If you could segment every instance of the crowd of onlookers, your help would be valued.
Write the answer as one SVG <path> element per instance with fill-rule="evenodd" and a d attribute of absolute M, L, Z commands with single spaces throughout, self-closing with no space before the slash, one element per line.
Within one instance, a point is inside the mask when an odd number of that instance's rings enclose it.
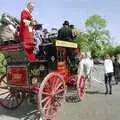
<path fill-rule="evenodd" d="M 104 78 L 106 91 L 105 94 L 112 94 L 112 83 L 113 79 L 115 83 L 117 85 L 119 81 L 120 83 L 120 55 L 119 54 L 115 56 L 112 56 L 112 57 L 108 54 L 106 54 L 104 59 L 103 63 L 104 67 Z M 102 63 L 102 62 L 100 63 L 101 65 Z"/>

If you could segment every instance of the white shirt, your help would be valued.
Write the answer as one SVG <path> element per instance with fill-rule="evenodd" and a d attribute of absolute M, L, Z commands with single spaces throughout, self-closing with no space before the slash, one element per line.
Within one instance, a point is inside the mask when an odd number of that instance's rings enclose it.
<path fill-rule="evenodd" d="M 79 64 L 78 72 L 79 76 L 80 74 L 89 75 L 92 65 L 91 59 L 89 58 L 84 58 L 86 59 L 82 59 Z"/>
<path fill-rule="evenodd" d="M 92 66 L 92 62 L 90 58 L 86 58 L 85 61 L 86 73 L 87 76 L 90 72 Z"/>
<path fill-rule="evenodd" d="M 42 34 L 41 30 L 36 30 L 34 35 L 36 43 L 35 51 L 33 52 L 37 53 L 39 50 L 39 45 L 43 44 L 42 43 Z"/>
<path fill-rule="evenodd" d="M 109 73 L 113 72 L 113 63 L 111 59 L 105 59 L 104 62 L 104 67 L 105 73 Z"/>

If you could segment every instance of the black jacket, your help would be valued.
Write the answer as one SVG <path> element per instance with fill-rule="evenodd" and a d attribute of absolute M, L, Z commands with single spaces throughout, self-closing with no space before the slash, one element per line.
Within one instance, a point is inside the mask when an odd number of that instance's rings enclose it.
<path fill-rule="evenodd" d="M 73 39 L 72 30 L 68 27 L 63 26 L 58 32 L 58 38 L 59 40 L 72 41 Z"/>

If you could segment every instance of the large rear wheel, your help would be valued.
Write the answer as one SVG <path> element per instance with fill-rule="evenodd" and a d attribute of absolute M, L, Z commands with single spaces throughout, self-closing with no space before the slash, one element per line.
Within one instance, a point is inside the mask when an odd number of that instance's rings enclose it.
<path fill-rule="evenodd" d="M 7 89 L 1 89 L 0 87 L 0 102 L 1 106 L 6 107 L 4 108 L 10 109 L 17 108 L 23 101 L 24 97 L 23 92 L 22 92 L 18 89 L 7 87 Z"/>
<path fill-rule="evenodd" d="M 64 103 L 66 90 L 65 83 L 63 77 L 57 73 L 51 73 L 47 75 L 43 81 L 41 85 L 40 90 L 38 96 L 38 103 L 39 111 L 41 111 L 41 112 L 46 119 L 54 119 L 52 118 L 56 117 L 57 112 L 59 112 L 61 107 L 62 107 L 63 103 Z"/>

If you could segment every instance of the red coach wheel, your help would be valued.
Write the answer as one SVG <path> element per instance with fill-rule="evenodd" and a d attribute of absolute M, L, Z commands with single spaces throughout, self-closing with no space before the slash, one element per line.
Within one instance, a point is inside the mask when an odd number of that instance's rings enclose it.
<path fill-rule="evenodd" d="M 50 119 L 54 118 L 56 116 L 57 112 L 59 112 L 61 107 L 62 107 L 63 104 L 65 99 L 66 89 L 64 80 L 62 76 L 57 73 L 51 73 L 47 75 L 43 81 L 40 87 L 40 90 L 38 96 L 38 108 L 41 113 L 42 113 L 45 118 Z"/>
<path fill-rule="evenodd" d="M 9 87 L 6 89 L 0 89 L 0 102 L 1 106 L 5 107 L 5 108 L 10 109 L 17 108 L 23 101 L 23 97 L 24 99 L 23 94 L 23 93 L 17 89 L 13 88 L 9 88 Z"/>
<path fill-rule="evenodd" d="M 86 92 L 85 94 L 86 81 L 87 80 L 85 76 L 81 76 L 79 80 L 78 78 L 77 85 L 77 89 L 80 100 L 83 100 L 85 96 Z"/>
<path fill-rule="evenodd" d="M 78 78 L 78 77 L 75 73 L 74 75 L 70 75 L 68 79 L 68 86 L 76 86 Z"/>

